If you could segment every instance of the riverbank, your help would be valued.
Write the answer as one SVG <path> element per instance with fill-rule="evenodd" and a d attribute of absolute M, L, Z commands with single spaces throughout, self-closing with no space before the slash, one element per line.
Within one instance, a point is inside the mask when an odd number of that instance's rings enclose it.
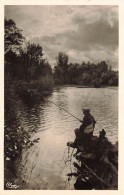
<path fill-rule="evenodd" d="M 45 90 L 45 86 L 40 92 L 41 85 L 37 85 L 37 89 L 36 87 L 36 83 L 26 83 L 14 81 L 12 79 L 8 78 L 5 82 L 5 104 L 4 109 L 5 113 L 4 128 L 4 187 L 5 189 L 9 189 L 12 187 L 8 185 L 12 184 L 11 183 L 18 186 L 19 182 L 20 184 L 19 190 L 20 189 L 26 189 L 27 184 L 21 178 L 20 162 L 22 153 L 22 150 L 33 147 L 33 146 L 39 142 L 39 138 L 31 139 L 32 135 L 36 132 L 36 128 L 32 128 L 28 131 L 24 128 L 26 127 L 22 125 L 20 115 L 21 117 L 23 111 L 22 108 L 28 105 L 33 106 L 34 104 L 38 104 L 39 100 L 41 103 L 42 99 L 42 96 L 48 96 L 52 92 L 52 88 L 49 89 L 51 90 Z"/>

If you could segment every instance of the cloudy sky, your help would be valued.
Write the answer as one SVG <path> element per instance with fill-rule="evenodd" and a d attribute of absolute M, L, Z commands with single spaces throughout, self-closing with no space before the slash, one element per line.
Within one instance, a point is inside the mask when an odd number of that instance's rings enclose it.
<path fill-rule="evenodd" d="M 5 6 L 5 16 L 8 18 L 14 19 L 18 27 L 22 29 L 25 37 L 32 42 L 40 44 L 43 48 L 44 54 L 48 59 L 52 66 L 54 66 L 56 62 L 56 57 L 60 51 L 66 53 L 69 57 L 69 62 L 77 62 L 88 61 L 96 63 L 102 60 L 106 60 L 114 69 L 118 69 L 118 6 L 105 6 L 101 5 L 99 6 L 93 5 L 85 6 L 81 5 L 77 6 L 73 5 L 69 5 L 61 6 L 63 5 L 56 6 L 52 5 L 46 6 L 19 6 L 21 5 L 15 6 L 9 5 L 11 6 Z"/>

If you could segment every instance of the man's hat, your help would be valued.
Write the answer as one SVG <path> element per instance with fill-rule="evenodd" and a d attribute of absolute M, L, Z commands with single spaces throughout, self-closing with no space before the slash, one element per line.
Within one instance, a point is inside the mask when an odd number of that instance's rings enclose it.
<path fill-rule="evenodd" d="M 90 109 L 82 109 L 84 113 L 85 112 L 90 112 Z"/>

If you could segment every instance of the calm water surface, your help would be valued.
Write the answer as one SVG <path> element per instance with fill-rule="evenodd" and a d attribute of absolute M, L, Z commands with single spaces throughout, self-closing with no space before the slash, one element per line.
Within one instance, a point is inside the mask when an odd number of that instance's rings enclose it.
<path fill-rule="evenodd" d="M 63 108 L 74 115 L 78 118 L 82 120 L 83 118 L 82 108 L 90 108 L 92 114 L 97 121 L 95 129 L 94 134 L 98 135 L 101 129 L 105 129 L 107 136 L 111 142 L 115 143 L 118 138 L 118 89 L 116 88 L 108 89 L 110 88 L 89 88 L 67 87 L 59 87 L 61 88 L 56 88 L 50 96 L 46 98 L 46 101 L 41 101 L 40 103 L 32 105 L 22 108 L 21 113 L 22 121 L 22 125 L 24 125 L 27 130 L 31 130 L 32 128 L 36 128 L 36 132 L 32 137 L 32 139 L 36 138 L 40 138 L 40 141 L 31 148 L 25 151 L 24 150 L 22 162 L 25 166 L 23 171 L 23 175 L 24 179 L 28 181 L 28 189 L 73 189 L 73 185 L 69 185 L 67 181 L 67 173 L 71 172 L 71 168 L 68 163 L 65 163 L 67 159 L 68 155 L 68 149 L 66 145 L 68 141 L 73 141 L 75 136 L 74 135 L 74 129 L 79 127 L 81 125 L 80 122 L 50 102 L 52 101 L 59 106 Z"/>

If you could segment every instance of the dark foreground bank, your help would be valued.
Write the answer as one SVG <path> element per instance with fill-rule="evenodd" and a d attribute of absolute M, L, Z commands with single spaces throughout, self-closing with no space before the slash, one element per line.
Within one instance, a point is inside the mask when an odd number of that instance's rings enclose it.
<path fill-rule="evenodd" d="M 117 141 L 114 145 L 105 137 L 106 132 L 103 129 L 100 133 L 99 137 L 95 136 L 93 136 L 90 140 L 86 140 L 82 142 L 79 141 L 76 145 L 74 143 L 68 142 L 67 145 L 72 148 L 77 149 L 77 151 L 74 155 L 74 156 L 77 161 L 72 164 L 76 168 L 76 172 L 72 172 L 68 174 L 69 179 L 70 179 L 75 176 L 76 180 L 74 186 L 76 190 L 90 190 L 94 189 L 99 190 L 117 190 L 118 188 L 118 145 Z"/>

